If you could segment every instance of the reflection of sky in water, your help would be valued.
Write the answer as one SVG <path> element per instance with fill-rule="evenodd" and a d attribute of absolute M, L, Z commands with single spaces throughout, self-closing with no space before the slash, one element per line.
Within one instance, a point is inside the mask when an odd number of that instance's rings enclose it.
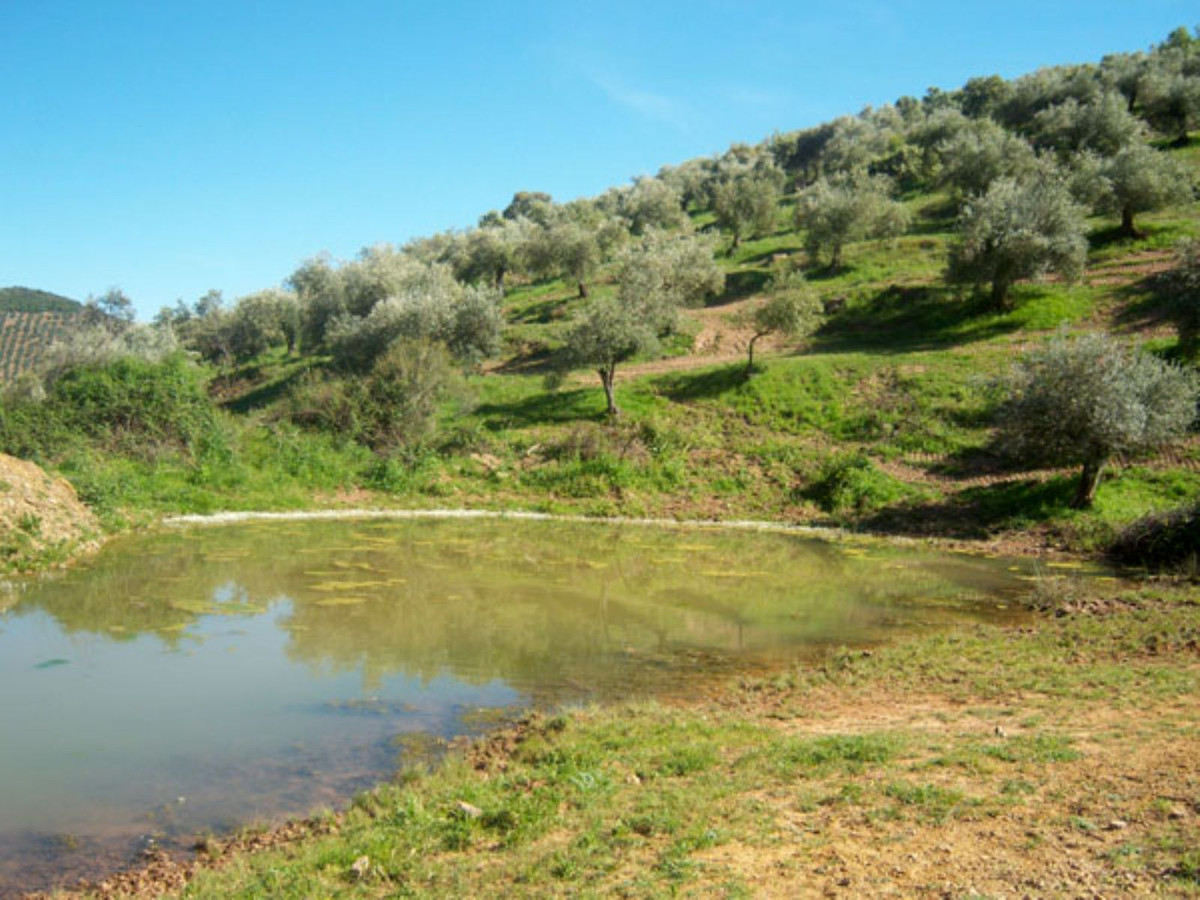
<path fill-rule="evenodd" d="M 514 705 L 524 698 L 499 682 L 468 686 L 447 675 L 424 682 L 400 675 L 385 678 L 374 690 L 364 693 L 361 673 L 342 671 L 316 676 L 303 664 L 286 660 L 287 633 L 276 627 L 275 616 L 288 614 L 286 601 L 257 617 L 213 616 L 199 619 L 175 648 L 165 647 L 154 634 L 119 643 L 97 634 L 63 635 L 47 615 L 41 612 L 7 621 L 0 637 L 0 708 L 4 725 L 0 753 L 0 833 L 26 829 L 66 831 L 106 822 L 114 806 L 130 814 L 184 797 L 196 807 L 225 782 L 236 781 L 243 795 L 229 799 L 242 806 L 254 806 L 238 773 L 261 767 L 263 759 L 281 755 L 310 761 L 348 756 L 343 747 L 359 748 L 363 763 L 379 764 L 380 749 L 394 733 L 418 730 L 441 735 L 453 732 L 463 708 Z"/>
<path fill-rule="evenodd" d="M 821 646 L 875 642 L 898 630 L 995 617 L 996 599 L 1022 588 L 1010 564 L 952 556 L 834 547 L 788 535 L 678 531 L 549 523 L 427 522 L 262 525 L 163 533 L 116 541 L 88 566 L 26 586 L 0 618 L 0 895 L 19 833 L 179 833 L 335 803 L 395 768 L 399 733 L 448 735 L 464 731 L 463 714 L 482 708 L 557 702 L 582 696 L 677 690 L 692 676 L 731 665 L 795 658 Z"/>

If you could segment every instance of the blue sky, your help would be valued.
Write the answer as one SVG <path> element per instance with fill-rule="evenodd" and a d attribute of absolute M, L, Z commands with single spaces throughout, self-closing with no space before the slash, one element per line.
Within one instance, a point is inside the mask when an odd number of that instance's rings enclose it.
<path fill-rule="evenodd" d="M 1018 75 L 1043 65 L 1097 60 L 1106 52 L 1146 49 L 1180 25 L 1195 26 L 1196 5 L 1172 0 L 1061 2 L 932 2 L 697 0 L 690 2 L 333 2 L 0 0 L 0 285 L 26 285 L 81 299 L 117 286 L 132 297 L 143 320 L 180 298 L 191 302 L 213 287 L 231 298 L 280 283 L 302 260 L 319 252 L 350 259 L 362 246 L 470 226 L 487 209 L 503 207 L 517 189 L 545 190 L 561 201 L 595 193 L 661 166 L 809 125 L 936 86 L 953 89 L 973 75 Z"/>

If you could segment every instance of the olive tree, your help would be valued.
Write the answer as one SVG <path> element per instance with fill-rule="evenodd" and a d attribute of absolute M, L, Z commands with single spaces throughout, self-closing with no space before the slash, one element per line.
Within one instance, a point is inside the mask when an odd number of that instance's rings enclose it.
<path fill-rule="evenodd" d="M 538 228 L 530 236 L 523 249 L 523 254 L 526 267 L 535 277 L 560 277 L 575 281 L 580 299 L 588 297 L 588 282 L 592 279 L 602 260 L 603 252 L 598 229 L 570 220 L 564 220 L 547 227 Z"/>
<path fill-rule="evenodd" d="M 674 331 L 678 311 L 682 308 L 697 305 L 709 296 L 717 294 L 723 289 L 725 281 L 724 271 L 715 263 L 713 241 L 700 236 L 652 231 L 620 254 L 617 261 L 618 299 L 622 306 L 635 311 L 651 322 L 661 337 Z"/>
<path fill-rule="evenodd" d="M 903 233 L 908 226 L 909 216 L 903 206 L 889 199 L 889 182 L 884 178 L 862 176 L 856 177 L 844 176 L 829 180 L 822 178 L 798 194 L 795 212 L 796 226 L 806 231 L 805 244 L 806 250 L 814 261 L 824 252 L 828 253 L 831 269 L 836 270 L 841 267 L 843 246 L 848 242 L 870 238 L 892 237 Z"/>
<path fill-rule="evenodd" d="M 486 282 L 503 292 L 507 275 L 515 269 L 522 248 L 529 236 L 532 223 L 524 218 L 513 220 L 498 217 L 495 221 L 465 233 L 450 252 L 451 261 L 456 277 L 465 283 Z"/>
<path fill-rule="evenodd" d="M 85 325 L 105 330 L 111 334 L 117 334 L 129 328 L 134 322 L 135 314 L 132 300 L 119 288 L 113 287 L 98 296 L 89 296 L 83 305 L 82 318 Z"/>
<path fill-rule="evenodd" d="M 462 286 L 439 267 L 433 266 L 427 278 L 411 283 L 395 295 L 380 302 L 365 316 L 342 315 L 329 327 L 328 342 L 336 366 L 347 371 L 366 372 L 399 340 L 441 343 L 460 363 L 473 363 L 494 353 L 498 348 L 502 322 L 498 290 L 484 285 Z"/>
<path fill-rule="evenodd" d="M 611 418 L 619 414 L 615 398 L 615 373 L 618 365 L 640 354 L 650 352 L 658 347 L 658 336 L 652 322 L 639 315 L 639 311 L 624 305 L 614 298 L 606 298 L 592 304 L 566 335 L 563 363 L 565 369 L 593 367 L 599 376 L 606 400 L 606 412 Z"/>
<path fill-rule="evenodd" d="M 671 229 L 686 226 L 687 218 L 683 208 L 683 200 L 679 192 L 658 178 L 641 177 L 632 186 L 623 189 L 617 194 L 619 214 L 629 222 L 629 231 L 637 237 L 655 229 Z"/>
<path fill-rule="evenodd" d="M 1084 150 L 1089 150 L 1106 157 L 1114 155 L 1130 143 L 1141 138 L 1145 129 L 1143 123 L 1129 111 L 1127 100 L 1119 93 L 1111 91 L 1089 102 L 1081 103 L 1072 98 L 1038 113 L 1033 122 L 1034 141 L 1038 146 L 1051 148 L 1061 154 L 1068 155 Z"/>
<path fill-rule="evenodd" d="M 711 243 L 692 235 L 668 235 L 652 232 L 620 255 L 618 276 L 619 288 L 617 296 L 593 302 L 567 333 L 561 362 L 563 369 L 595 368 L 605 393 L 607 414 L 612 417 L 619 414 L 614 391 L 616 366 L 638 355 L 653 352 L 658 346 L 659 339 L 675 330 L 678 309 L 701 302 L 707 295 L 719 292 L 724 286 L 724 273 L 714 262 Z"/>
<path fill-rule="evenodd" d="M 1200 350 L 1200 241 L 1195 238 L 1186 238 L 1177 243 L 1173 268 L 1160 274 L 1157 279 L 1159 291 L 1164 294 L 1170 305 L 1171 316 L 1176 320 L 1181 351 L 1185 356 L 1194 357 Z"/>
<path fill-rule="evenodd" d="M 775 334 L 797 337 L 810 333 L 820 321 L 823 310 L 821 301 L 811 289 L 799 269 L 785 272 L 776 272 L 768 286 L 768 297 L 757 305 L 741 314 L 737 318 L 738 323 L 749 326 L 753 332 L 747 346 L 748 357 L 744 374 L 747 379 L 753 374 L 755 342 L 768 335 Z"/>
<path fill-rule="evenodd" d="M 329 326 L 337 318 L 346 312 L 343 280 L 328 255 L 321 255 L 304 261 L 288 279 L 286 283 L 297 296 L 300 307 L 300 341 L 303 352 L 310 353 L 323 346 Z"/>
<path fill-rule="evenodd" d="M 771 232 L 775 226 L 778 203 L 784 178 L 782 171 L 772 164 L 768 166 L 739 168 L 717 182 L 713 188 L 713 209 L 719 227 L 732 234 L 732 248 L 738 247 L 743 234 L 760 235 Z"/>
<path fill-rule="evenodd" d="M 288 342 L 289 317 L 291 313 L 291 296 L 280 290 L 266 290 L 240 298 L 223 323 L 228 335 L 223 343 L 234 360 L 239 362 L 249 360 L 273 346 Z"/>
<path fill-rule="evenodd" d="M 1000 312 L 1009 309 L 1009 288 L 1018 279 L 1039 276 L 1051 270 L 1073 280 L 1082 273 L 1087 251 L 1084 211 L 1072 198 L 1064 184 L 1051 177 L 1040 177 L 1019 181 L 1005 177 L 993 183 L 986 193 L 969 201 L 964 207 L 959 219 L 959 242 L 952 248 L 948 275 L 955 280 L 972 280 L 979 284 L 990 283 L 992 306 Z"/>
<path fill-rule="evenodd" d="M 1003 383 L 1005 396 L 998 411 L 999 441 L 1013 456 L 1030 463 L 1082 466 L 1073 504 L 1077 509 L 1092 506 L 1104 465 L 1115 455 L 1141 452 L 1162 445 L 1184 434 L 1195 418 L 1200 389 L 1196 374 L 1149 355 L 1129 351 L 1114 339 L 1096 333 L 1069 340 L 1061 334 L 1046 347 L 1030 354 L 1015 366 Z"/>
<path fill-rule="evenodd" d="M 1129 237 L 1139 237 L 1144 235 L 1136 228 L 1134 218 L 1137 214 L 1189 202 L 1194 198 L 1190 172 L 1172 157 L 1138 141 L 1127 146 L 1110 158 L 1100 162 L 1099 174 L 1102 181 L 1101 206 L 1117 212 L 1121 215 L 1121 233 Z"/>
<path fill-rule="evenodd" d="M 984 193 L 993 182 L 1002 177 L 1023 177 L 1032 172 L 1037 166 L 1036 156 L 1032 146 L 1023 138 L 1010 132 L 988 119 L 981 119 L 955 131 L 936 146 L 936 151 L 941 164 L 938 181 L 954 190 L 960 199 Z"/>
<path fill-rule="evenodd" d="M 1179 72 L 1174 73 L 1156 72 L 1147 75 L 1141 83 L 1140 87 L 1145 113 L 1152 126 L 1161 133 L 1172 138 L 1175 146 L 1188 146 L 1189 132 L 1200 119 L 1200 78 Z"/>

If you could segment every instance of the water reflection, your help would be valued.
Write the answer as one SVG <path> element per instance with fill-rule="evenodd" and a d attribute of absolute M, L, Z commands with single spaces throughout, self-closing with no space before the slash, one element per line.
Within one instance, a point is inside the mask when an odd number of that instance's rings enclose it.
<path fill-rule="evenodd" d="M 846 548 L 791 536 L 536 522 L 423 520 L 270 524 L 172 531 L 118 541 L 86 567 L 25 587 L 0 607 L 0 888 L 36 881 L 38 859 L 52 872 L 69 873 L 104 849 L 128 854 L 147 833 L 163 841 L 215 827 L 334 803 L 393 770 L 405 734 L 448 735 L 470 730 L 473 710 L 644 691 L 686 691 L 690 680 L 716 670 L 795 658 L 829 645 L 873 643 L 899 631 L 1005 615 L 996 602 L 1022 586 L 1006 564 L 964 557 Z"/>

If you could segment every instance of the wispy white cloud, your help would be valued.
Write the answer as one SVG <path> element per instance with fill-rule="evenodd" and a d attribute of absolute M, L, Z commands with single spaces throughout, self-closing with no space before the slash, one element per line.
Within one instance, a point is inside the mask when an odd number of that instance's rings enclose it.
<path fill-rule="evenodd" d="M 585 66 L 579 69 L 584 78 L 603 93 L 611 102 L 630 110 L 647 119 L 681 129 L 689 127 L 691 117 L 687 105 L 681 101 L 664 94 L 636 86 L 614 71 L 593 66 Z"/>

